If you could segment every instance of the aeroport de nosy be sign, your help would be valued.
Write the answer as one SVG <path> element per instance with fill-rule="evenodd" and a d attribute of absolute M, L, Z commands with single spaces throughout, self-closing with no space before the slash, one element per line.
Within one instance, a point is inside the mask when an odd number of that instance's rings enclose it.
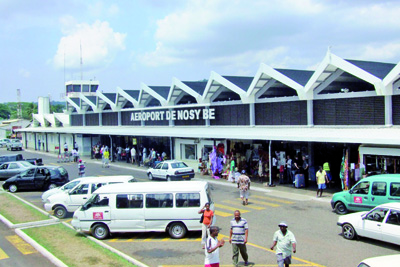
<path fill-rule="evenodd" d="M 132 112 L 130 121 L 149 121 L 170 120 L 197 120 L 204 119 L 202 120 L 211 119 L 209 120 L 215 119 L 215 111 L 214 107 L 209 109 L 200 109 L 180 110 L 158 111 L 152 111 Z"/>

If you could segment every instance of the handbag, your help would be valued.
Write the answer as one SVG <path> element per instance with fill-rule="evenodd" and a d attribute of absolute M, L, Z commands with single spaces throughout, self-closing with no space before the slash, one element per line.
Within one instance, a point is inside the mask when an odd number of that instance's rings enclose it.
<path fill-rule="evenodd" d="M 203 213 L 200 219 L 200 223 L 203 223 L 204 215 Z"/>

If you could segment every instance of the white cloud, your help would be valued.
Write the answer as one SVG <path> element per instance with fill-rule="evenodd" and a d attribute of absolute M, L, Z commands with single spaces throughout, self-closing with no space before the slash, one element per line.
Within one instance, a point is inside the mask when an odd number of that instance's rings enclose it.
<path fill-rule="evenodd" d="M 19 72 L 20 76 L 21 76 L 25 78 L 29 78 L 31 75 L 30 71 L 26 69 L 22 68 L 20 70 L 19 68 Z"/>
<path fill-rule="evenodd" d="M 400 54 L 400 41 L 395 43 L 382 44 L 368 45 L 362 48 L 359 57 L 365 59 L 376 61 L 389 61 L 389 62 L 398 55 Z M 393 63 L 398 63 L 396 62 L 391 62 Z"/>
<path fill-rule="evenodd" d="M 54 66 L 57 68 L 64 68 L 64 53 L 65 55 L 65 67 L 68 68 L 75 69 L 79 68 L 81 51 L 82 49 L 82 59 L 84 68 L 87 69 L 100 68 L 110 63 L 118 52 L 125 49 L 125 42 L 126 34 L 115 32 L 110 26 L 108 22 L 96 21 L 91 25 L 86 23 L 76 24 L 74 17 L 67 16 L 60 19 L 63 26 L 62 31 L 64 35 L 59 42 L 57 52 L 53 59 Z"/>

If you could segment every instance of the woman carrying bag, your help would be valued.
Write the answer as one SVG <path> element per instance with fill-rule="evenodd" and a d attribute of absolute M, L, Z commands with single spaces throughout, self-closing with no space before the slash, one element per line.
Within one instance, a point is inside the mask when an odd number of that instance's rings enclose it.
<path fill-rule="evenodd" d="M 214 215 L 213 211 L 210 208 L 210 204 L 208 203 L 206 203 L 202 209 L 197 213 L 202 214 L 200 221 L 202 224 L 202 240 L 201 242 L 203 246 L 202 247 L 204 250 L 206 242 L 207 238 L 210 234 L 209 229 L 212 224 L 213 219 Z"/>

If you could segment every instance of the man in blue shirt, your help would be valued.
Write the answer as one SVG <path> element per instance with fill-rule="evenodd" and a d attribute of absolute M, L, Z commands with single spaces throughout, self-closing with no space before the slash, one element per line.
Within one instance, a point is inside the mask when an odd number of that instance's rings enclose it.
<path fill-rule="evenodd" d="M 246 245 L 248 236 L 248 224 L 246 219 L 242 218 L 239 210 L 234 211 L 234 219 L 232 219 L 230 223 L 231 225 L 230 236 L 229 241 L 232 245 L 233 257 L 232 256 L 234 266 L 238 266 L 239 250 L 244 262 L 244 266 L 248 266 L 248 257 Z"/>

